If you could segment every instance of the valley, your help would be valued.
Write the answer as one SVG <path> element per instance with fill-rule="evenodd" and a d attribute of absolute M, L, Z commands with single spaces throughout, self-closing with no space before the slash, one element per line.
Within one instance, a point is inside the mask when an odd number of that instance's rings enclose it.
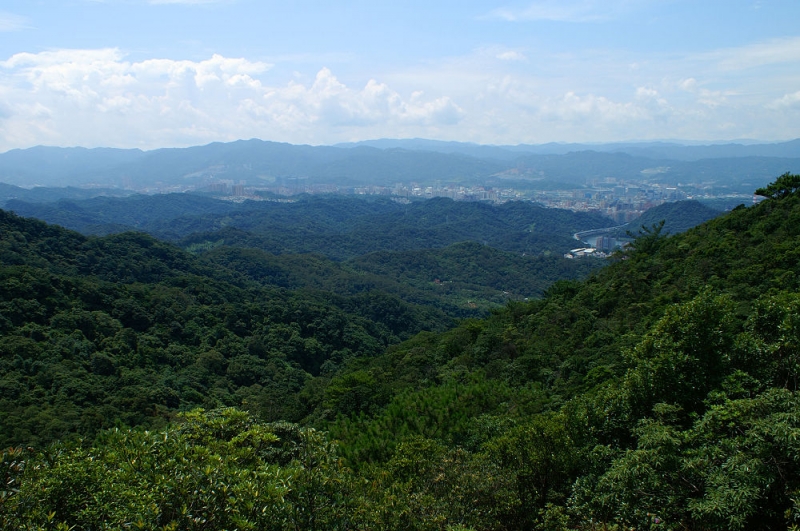
<path fill-rule="evenodd" d="M 28 524 L 91 528 L 108 521 L 119 527 L 136 515 L 143 528 L 223 528 L 392 529 L 595 529 L 653 526 L 767 529 L 800 522 L 795 506 L 798 363 L 796 351 L 799 204 L 796 175 L 787 173 L 758 191 L 763 201 L 722 214 L 690 200 L 650 208 L 635 231 L 623 226 L 607 236 L 631 241 L 608 258 L 565 259 L 576 235 L 614 226 L 606 216 L 515 201 L 495 205 L 439 198 L 401 203 L 380 196 L 300 195 L 289 201 L 232 202 L 193 193 L 60 198 L 53 201 L 9 200 L 0 215 L 0 364 L 0 445 L 7 489 L 0 498 L 0 522 L 9 529 Z"/>

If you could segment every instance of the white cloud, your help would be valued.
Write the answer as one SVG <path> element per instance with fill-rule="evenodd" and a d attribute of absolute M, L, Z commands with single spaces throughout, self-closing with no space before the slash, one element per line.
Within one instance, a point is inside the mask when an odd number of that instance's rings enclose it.
<path fill-rule="evenodd" d="M 382 137 L 422 137 L 490 143 L 617 140 L 665 138 L 708 139 L 742 138 L 781 139 L 796 137 L 800 114 L 800 60 L 792 45 L 800 46 L 799 39 L 785 39 L 704 53 L 676 55 L 595 50 L 561 55 L 535 48 L 513 49 L 499 45 L 483 46 L 466 55 L 415 64 L 407 69 L 387 68 L 378 78 L 372 73 L 354 75 L 345 62 L 314 58 L 275 57 L 276 67 L 267 62 L 213 55 L 202 61 L 155 59 L 132 61 L 118 49 L 66 50 L 16 54 L 0 62 L 0 150 L 37 144 L 134 147 L 152 148 L 256 137 L 289 142 L 318 144 Z M 740 65 L 764 65 L 756 72 Z M 727 67 L 738 57 L 739 70 Z M 332 69 L 322 67 L 325 63 L 345 66 Z"/>
<path fill-rule="evenodd" d="M 621 14 L 635 8 L 642 1 L 628 0 L 538 0 L 523 8 L 511 8 L 507 7 L 496 9 L 489 13 L 489 17 L 512 21 L 551 21 L 580 23 L 585 22 L 597 22 L 617 18 Z"/>
<path fill-rule="evenodd" d="M 495 58 L 505 61 L 523 61 L 528 58 L 522 53 L 517 51 L 506 51 L 497 54 Z"/>
<path fill-rule="evenodd" d="M 678 81 L 675 85 L 677 89 L 694 97 L 694 101 L 703 106 L 713 108 L 724 106 L 730 103 L 730 98 L 735 97 L 740 95 L 736 90 L 714 90 L 703 87 L 695 78 L 691 77 Z"/>
<path fill-rule="evenodd" d="M 773 109 L 779 109 L 796 106 L 800 107 L 800 91 L 797 92 L 786 94 L 782 97 L 771 102 L 767 106 L 768 108 Z"/>
<path fill-rule="evenodd" d="M 579 95 L 574 92 L 568 92 L 560 98 L 549 100 L 542 108 L 543 114 L 552 120 L 564 120 L 573 124 L 585 124 L 590 121 L 590 127 L 600 126 L 605 127 L 611 124 L 620 124 L 645 119 L 649 119 L 653 117 L 647 105 L 635 101 L 621 102 L 616 102 L 606 97 L 592 94 Z M 643 97 L 648 100 L 648 95 Z"/>
<path fill-rule="evenodd" d="M 741 70 L 779 64 L 800 63 L 800 37 L 786 37 L 788 38 L 775 39 L 764 42 L 750 44 L 745 46 L 722 49 L 699 55 L 700 59 L 706 60 L 714 64 L 722 70 Z"/>
<path fill-rule="evenodd" d="M 354 90 L 341 83 L 328 68 L 324 68 L 317 73 L 314 83 L 309 88 L 297 83 L 291 83 L 285 87 L 272 89 L 263 96 L 262 103 L 251 102 L 247 104 L 250 111 L 262 116 L 270 116 L 278 121 L 284 118 L 284 114 L 298 118 L 294 126 L 334 126 L 403 125 L 450 124 L 458 121 L 463 114 L 462 110 L 447 97 L 425 100 L 419 91 L 406 100 L 386 85 L 370 79 L 362 90 Z"/>
<path fill-rule="evenodd" d="M 335 135 L 366 128 L 448 127 L 463 119 L 464 111 L 449 96 L 427 97 L 420 90 L 405 97 L 384 83 L 370 79 L 361 89 L 344 85 L 328 68 L 321 68 L 310 85 L 293 81 L 283 84 L 269 84 L 266 80 L 271 64 L 215 55 L 204 61 L 158 59 L 130 62 L 116 49 L 99 50 L 65 50 L 17 54 L 0 63 L 0 96 L 9 103 L 0 114 L 0 149 L 30 145 L 31 139 L 38 144 L 95 146 L 99 145 L 151 147 L 194 144 L 213 140 L 258 137 L 297 142 L 326 142 L 339 140 Z"/>
<path fill-rule="evenodd" d="M 9 32 L 22 30 L 28 27 L 27 19 L 23 17 L 8 13 L 0 12 L 0 32 Z"/>
<path fill-rule="evenodd" d="M 690 92 L 694 91 L 696 86 L 697 86 L 697 82 L 695 78 L 689 78 L 681 80 L 678 84 L 680 89 L 685 91 Z"/>

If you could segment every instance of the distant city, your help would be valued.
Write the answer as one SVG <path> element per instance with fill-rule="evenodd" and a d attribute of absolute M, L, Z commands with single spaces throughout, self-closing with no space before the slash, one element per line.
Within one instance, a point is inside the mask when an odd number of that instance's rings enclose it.
<path fill-rule="evenodd" d="M 302 194 L 339 194 L 388 196 L 399 202 L 440 197 L 448 198 L 458 201 L 483 201 L 497 204 L 515 200 L 533 201 L 548 207 L 603 214 L 620 225 L 634 220 L 651 208 L 665 203 L 693 199 L 704 201 L 722 201 L 748 203 L 758 201 L 753 195 L 727 193 L 719 196 L 718 187 L 694 183 L 671 186 L 658 183 L 607 178 L 590 184 L 585 187 L 547 190 L 500 188 L 446 184 L 397 183 L 392 186 L 373 185 L 358 187 L 343 187 L 327 184 L 299 184 L 293 187 L 281 186 L 248 186 L 246 181 L 220 180 L 215 181 L 197 191 L 214 193 L 224 199 L 234 201 L 257 200 L 290 200 L 291 196 Z"/>

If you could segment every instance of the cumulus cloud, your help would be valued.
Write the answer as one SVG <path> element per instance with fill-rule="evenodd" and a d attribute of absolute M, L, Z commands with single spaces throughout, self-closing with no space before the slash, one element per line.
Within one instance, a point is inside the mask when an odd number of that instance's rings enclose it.
<path fill-rule="evenodd" d="M 272 138 L 296 142 L 335 141 L 334 133 L 373 126 L 392 127 L 451 126 L 463 119 L 465 112 L 449 96 L 427 97 L 420 90 L 405 97 L 384 83 L 370 79 L 362 88 L 353 88 L 339 81 L 331 70 L 322 67 L 311 83 L 269 84 L 265 79 L 272 65 L 266 63 L 216 55 L 202 61 L 159 59 L 131 62 L 117 49 L 65 50 L 17 54 L 0 63 L 0 95 L 8 103 L 0 114 L 0 149 L 28 145 L 32 142 L 62 145 L 106 145 L 152 147 L 251 137 Z"/>
<path fill-rule="evenodd" d="M 203 60 L 146 59 L 133 61 L 117 49 L 48 51 L 13 55 L 0 63 L 0 151 L 39 144 L 154 148 L 256 137 L 298 143 L 322 144 L 381 137 L 422 137 L 490 143 L 615 140 L 665 138 L 713 139 L 746 137 L 772 139 L 796 137 L 800 108 L 795 52 L 786 45 L 791 39 L 683 57 L 618 56 L 603 52 L 556 55 L 534 49 L 516 50 L 497 45 L 477 48 L 471 54 L 398 69 L 389 68 L 378 78 L 320 67 L 328 61 L 317 58 L 313 70 L 294 72 L 285 67 L 296 61 L 276 57 L 280 67 L 262 61 L 213 55 Z M 721 68 L 739 51 L 777 66 L 753 72 Z"/>
<path fill-rule="evenodd" d="M 561 98 L 549 100 L 542 108 L 543 114 L 552 120 L 563 120 L 568 122 L 585 124 L 590 121 L 595 125 L 606 125 L 610 123 L 623 123 L 628 121 L 641 119 L 647 115 L 645 108 L 632 102 L 616 102 L 606 97 L 592 94 L 580 95 L 571 91 L 564 94 Z"/>
<path fill-rule="evenodd" d="M 788 107 L 793 107 L 795 106 L 800 107 L 800 91 L 796 92 L 784 95 L 784 96 L 769 103 L 767 107 L 771 109 L 784 109 Z"/>
<path fill-rule="evenodd" d="M 714 108 L 724 106 L 729 103 L 731 97 L 739 96 L 738 92 L 734 90 L 712 90 L 701 86 L 695 78 L 687 78 L 677 82 L 675 85 L 681 91 L 693 95 L 695 102 L 703 106 L 710 108 Z"/>
<path fill-rule="evenodd" d="M 417 92 L 406 99 L 385 84 L 370 79 L 361 90 L 351 89 L 339 81 L 329 69 L 324 68 L 317 73 L 314 83 L 309 87 L 296 83 L 270 90 L 260 101 L 248 103 L 249 110 L 260 116 L 268 116 L 279 120 L 283 114 L 298 117 L 297 125 L 354 126 L 362 126 L 379 124 L 390 125 L 402 125 L 451 124 L 457 122 L 464 113 L 448 96 L 426 100 L 423 93 Z"/>

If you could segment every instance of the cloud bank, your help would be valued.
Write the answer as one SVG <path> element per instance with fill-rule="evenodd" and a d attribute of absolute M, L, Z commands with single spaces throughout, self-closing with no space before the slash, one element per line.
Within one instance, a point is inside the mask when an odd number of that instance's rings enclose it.
<path fill-rule="evenodd" d="M 117 49 L 99 50 L 62 50 L 35 54 L 20 53 L 0 63 L 0 95 L 5 103 L 0 110 L 0 144 L 6 148 L 29 145 L 33 143 L 94 146 L 99 145 L 155 147 L 165 145 L 186 145 L 209 141 L 254 137 L 282 139 L 293 142 L 326 142 L 334 140 L 348 130 L 376 126 L 397 128 L 451 126 L 462 120 L 463 112 L 449 97 L 427 98 L 420 91 L 404 97 L 384 84 L 371 79 L 362 88 L 352 88 L 342 84 L 328 68 L 322 68 L 308 86 L 294 81 L 279 85 L 266 84 L 261 77 L 271 69 L 270 64 L 214 55 L 203 62 L 156 59 L 128 63 Z"/>
<path fill-rule="evenodd" d="M 273 63 L 214 55 L 202 60 L 148 59 L 130 62 L 119 49 L 63 50 L 16 54 L 0 62 L 0 151 L 35 145 L 141 147 L 183 146 L 253 137 L 296 143 L 324 144 L 381 137 L 421 137 L 500 144 L 678 138 L 695 140 L 749 138 L 776 140 L 797 137 L 800 118 L 798 39 L 785 39 L 684 57 L 640 58 L 601 53 L 552 57 L 534 50 L 491 48 L 477 50 L 471 55 L 386 73 L 382 79 L 343 82 L 332 69 L 321 66 L 307 73 L 276 73 Z"/>

